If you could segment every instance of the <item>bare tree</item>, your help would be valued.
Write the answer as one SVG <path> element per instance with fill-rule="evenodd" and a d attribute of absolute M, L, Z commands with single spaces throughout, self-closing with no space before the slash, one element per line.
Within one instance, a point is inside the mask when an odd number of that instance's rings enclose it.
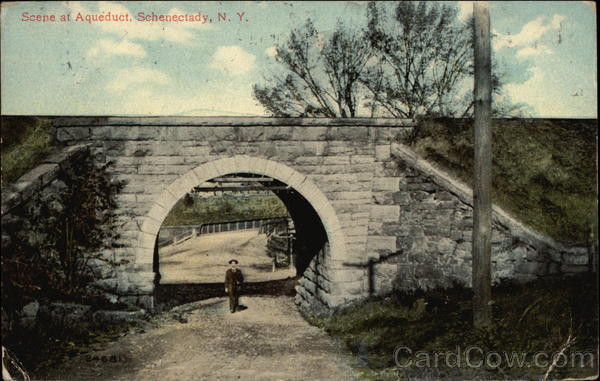
<path fill-rule="evenodd" d="M 458 113 L 454 102 L 458 91 L 457 87 L 472 73 L 472 58 L 471 34 L 466 26 L 458 22 L 455 9 L 445 5 L 402 1 L 393 5 L 371 2 L 368 6 L 369 39 L 380 60 L 379 64 L 369 69 L 364 82 L 366 87 L 370 90 L 372 101 L 382 108 L 384 112 L 396 117 L 414 117 L 418 115 L 437 115 L 452 116 Z"/>
<path fill-rule="evenodd" d="M 364 30 L 350 29 L 340 22 L 331 36 L 318 33 L 310 19 L 301 27 L 292 30 L 285 43 L 276 46 L 275 60 L 284 68 L 283 74 L 269 73 L 265 84 L 256 84 L 253 90 L 255 98 L 272 114 L 279 117 L 353 117 L 369 113 L 371 117 L 384 116 L 411 118 L 420 116 L 472 117 L 474 104 L 470 87 L 473 77 L 473 18 L 463 22 L 457 19 L 457 9 L 435 3 L 402 1 L 398 2 L 369 2 L 367 9 L 368 28 Z M 524 105 L 515 105 L 506 100 L 493 110 L 493 116 L 524 116 Z M 502 93 L 501 75 L 492 67 L 492 91 L 496 96 Z"/>
<path fill-rule="evenodd" d="M 324 117 L 355 117 L 359 103 L 358 89 L 363 71 L 373 52 L 363 31 L 353 31 L 339 22 L 332 36 L 325 38 L 318 34 L 310 18 L 304 26 L 292 30 L 286 43 L 276 46 L 276 60 L 289 72 L 284 76 L 273 75 L 265 85 L 254 85 L 254 97 L 269 111 L 275 116 L 282 117 L 319 116 Z"/>
<path fill-rule="evenodd" d="M 473 117 L 473 98 L 468 85 L 474 74 L 473 55 L 473 17 L 463 22 L 458 20 L 456 9 L 449 6 L 426 2 L 400 1 L 402 2 L 370 2 L 367 9 L 368 25 L 368 37 L 379 60 L 377 64 L 370 66 L 363 77 L 363 83 L 369 90 L 367 106 L 379 110 L 372 113 L 407 118 L 421 116 Z M 523 116 L 526 112 L 526 105 L 512 103 L 505 100 L 492 110 L 494 115 L 499 117 L 514 116 Z M 502 74 L 493 64 L 492 69 L 492 91 L 494 96 L 502 95 Z"/>

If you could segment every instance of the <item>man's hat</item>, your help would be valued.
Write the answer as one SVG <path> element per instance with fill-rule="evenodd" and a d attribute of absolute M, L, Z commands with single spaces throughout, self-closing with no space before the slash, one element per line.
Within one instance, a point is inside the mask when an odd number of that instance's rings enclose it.
<path fill-rule="evenodd" d="M 238 261 L 236 259 L 232 259 L 227 263 L 232 264 L 238 264 Z"/>

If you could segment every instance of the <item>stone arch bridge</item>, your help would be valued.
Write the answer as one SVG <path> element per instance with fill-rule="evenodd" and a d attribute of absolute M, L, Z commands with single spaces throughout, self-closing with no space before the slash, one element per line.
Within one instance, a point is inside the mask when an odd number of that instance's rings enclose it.
<path fill-rule="evenodd" d="M 154 254 L 159 230 L 164 219 L 176 202 L 194 187 L 216 177 L 233 174 L 255 174 L 267 176 L 286 184 L 295 191 L 280 195 L 294 221 L 298 236 L 296 249 L 306 262 L 297 289 L 297 304 L 311 311 L 329 311 L 372 295 L 388 292 L 393 289 L 410 289 L 443 286 L 455 280 L 470 284 L 470 236 L 472 227 L 471 190 L 421 159 L 396 141 L 414 127 L 413 120 L 385 119 L 292 119 L 236 117 L 65 117 L 55 119 L 57 140 L 67 146 L 86 145 L 97 162 L 114 162 L 110 174 L 126 184 L 118 198 L 122 229 L 122 246 L 105 254 L 123 263 L 116 271 L 107 272 L 97 285 L 119 299 L 152 308 L 157 267 Z M 494 276 L 530 279 L 543 274 L 564 271 L 580 271 L 581 253 L 547 239 L 521 225 L 496 207 L 494 227 Z"/>

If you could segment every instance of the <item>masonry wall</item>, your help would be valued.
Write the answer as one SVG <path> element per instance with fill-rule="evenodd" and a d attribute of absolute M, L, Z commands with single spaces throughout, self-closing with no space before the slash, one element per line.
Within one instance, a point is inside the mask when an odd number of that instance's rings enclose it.
<path fill-rule="evenodd" d="M 68 118 L 57 121 L 57 139 L 65 144 L 87 143 L 98 161 L 115 161 L 113 177 L 127 182 L 119 199 L 123 234 L 122 247 L 108 254 L 127 264 L 114 283 L 108 282 L 111 291 L 132 302 L 151 303 L 143 299 L 152 292 L 152 263 L 139 263 L 139 235 L 148 218 L 147 214 L 165 188 L 201 164 L 225 158 L 242 155 L 267 159 L 284 165 L 302 174 L 325 195 L 341 226 L 341 231 L 334 233 L 342 236 L 345 244 L 344 258 L 336 257 L 336 248 L 326 248 L 320 257 L 315 257 L 312 269 L 300 284 L 299 294 L 325 309 L 340 306 L 366 296 L 367 282 L 364 276 L 366 269 L 360 265 L 366 262 L 367 232 L 371 218 L 390 218 L 385 211 L 372 210 L 372 189 L 387 185 L 376 179 L 378 160 L 389 156 L 389 144 L 412 128 L 413 121 L 395 120 L 360 120 L 241 118 L 162 118 Z"/>
<path fill-rule="evenodd" d="M 471 189 L 419 157 L 407 147 L 392 143 L 389 159 L 379 170 L 394 180 L 394 190 L 373 191 L 374 202 L 383 210 L 388 211 L 389 219 L 383 220 L 372 219 L 369 228 L 369 235 L 384 234 L 395 238 L 395 255 L 389 255 L 390 251 L 372 250 L 377 261 L 375 273 L 376 292 L 383 293 L 396 289 L 403 290 L 425 289 L 451 286 L 454 282 L 471 287 L 471 245 L 473 222 L 472 193 Z M 573 274 L 588 271 L 589 254 L 587 247 L 567 247 L 524 226 L 498 207 L 494 205 L 492 244 L 492 269 L 493 281 L 497 282 L 503 279 L 526 281 L 553 274 Z"/>
<path fill-rule="evenodd" d="M 56 120 L 57 138 L 71 150 L 79 150 L 83 143 L 98 162 L 114 161 L 111 176 L 127 183 L 118 198 L 121 236 L 119 247 L 106 251 L 105 255 L 120 263 L 116 271 L 109 270 L 97 284 L 111 299 L 152 307 L 155 276 L 153 257 L 143 254 L 154 249 L 158 229 L 175 198 L 198 184 L 193 181 L 207 174 L 198 169 L 209 163 L 223 163 L 210 168 L 216 174 L 233 173 L 242 168 L 262 168 L 266 175 L 287 179 L 312 199 L 310 205 L 324 220 L 327 240 L 310 261 L 297 287 L 297 304 L 307 311 L 325 313 L 376 294 L 382 294 L 395 290 L 410 290 L 449 286 L 453 281 L 470 285 L 471 267 L 472 191 L 397 142 L 399 137 L 411 131 L 413 122 L 408 120 L 364 119 L 184 118 L 64 118 Z M 493 261 L 494 280 L 509 278 L 528 280 L 551 274 L 571 274 L 588 270 L 588 248 L 565 246 L 542 236 L 522 225 L 496 206 L 494 210 Z M 29 193 L 29 183 L 46 183 L 52 170 L 47 164 L 18 181 L 12 191 L 2 195 L 3 223 L 5 206 Z M 307 206 L 292 197 L 288 203 L 289 209 L 308 210 Z"/>

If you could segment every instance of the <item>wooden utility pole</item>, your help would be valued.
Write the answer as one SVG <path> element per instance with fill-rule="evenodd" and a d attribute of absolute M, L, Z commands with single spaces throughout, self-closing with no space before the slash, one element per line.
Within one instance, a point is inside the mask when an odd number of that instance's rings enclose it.
<path fill-rule="evenodd" d="M 482 328 L 491 324 L 491 240 L 492 232 L 491 219 L 492 215 L 491 202 L 492 169 L 491 98 L 491 59 L 490 36 L 490 19 L 487 1 L 478 1 L 473 3 L 474 25 L 475 30 L 474 59 L 475 68 L 474 77 L 474 215 L 472 243 L 472 283 L 474 295 L 473 300 L 473 320 L 475 328 Z"/>

